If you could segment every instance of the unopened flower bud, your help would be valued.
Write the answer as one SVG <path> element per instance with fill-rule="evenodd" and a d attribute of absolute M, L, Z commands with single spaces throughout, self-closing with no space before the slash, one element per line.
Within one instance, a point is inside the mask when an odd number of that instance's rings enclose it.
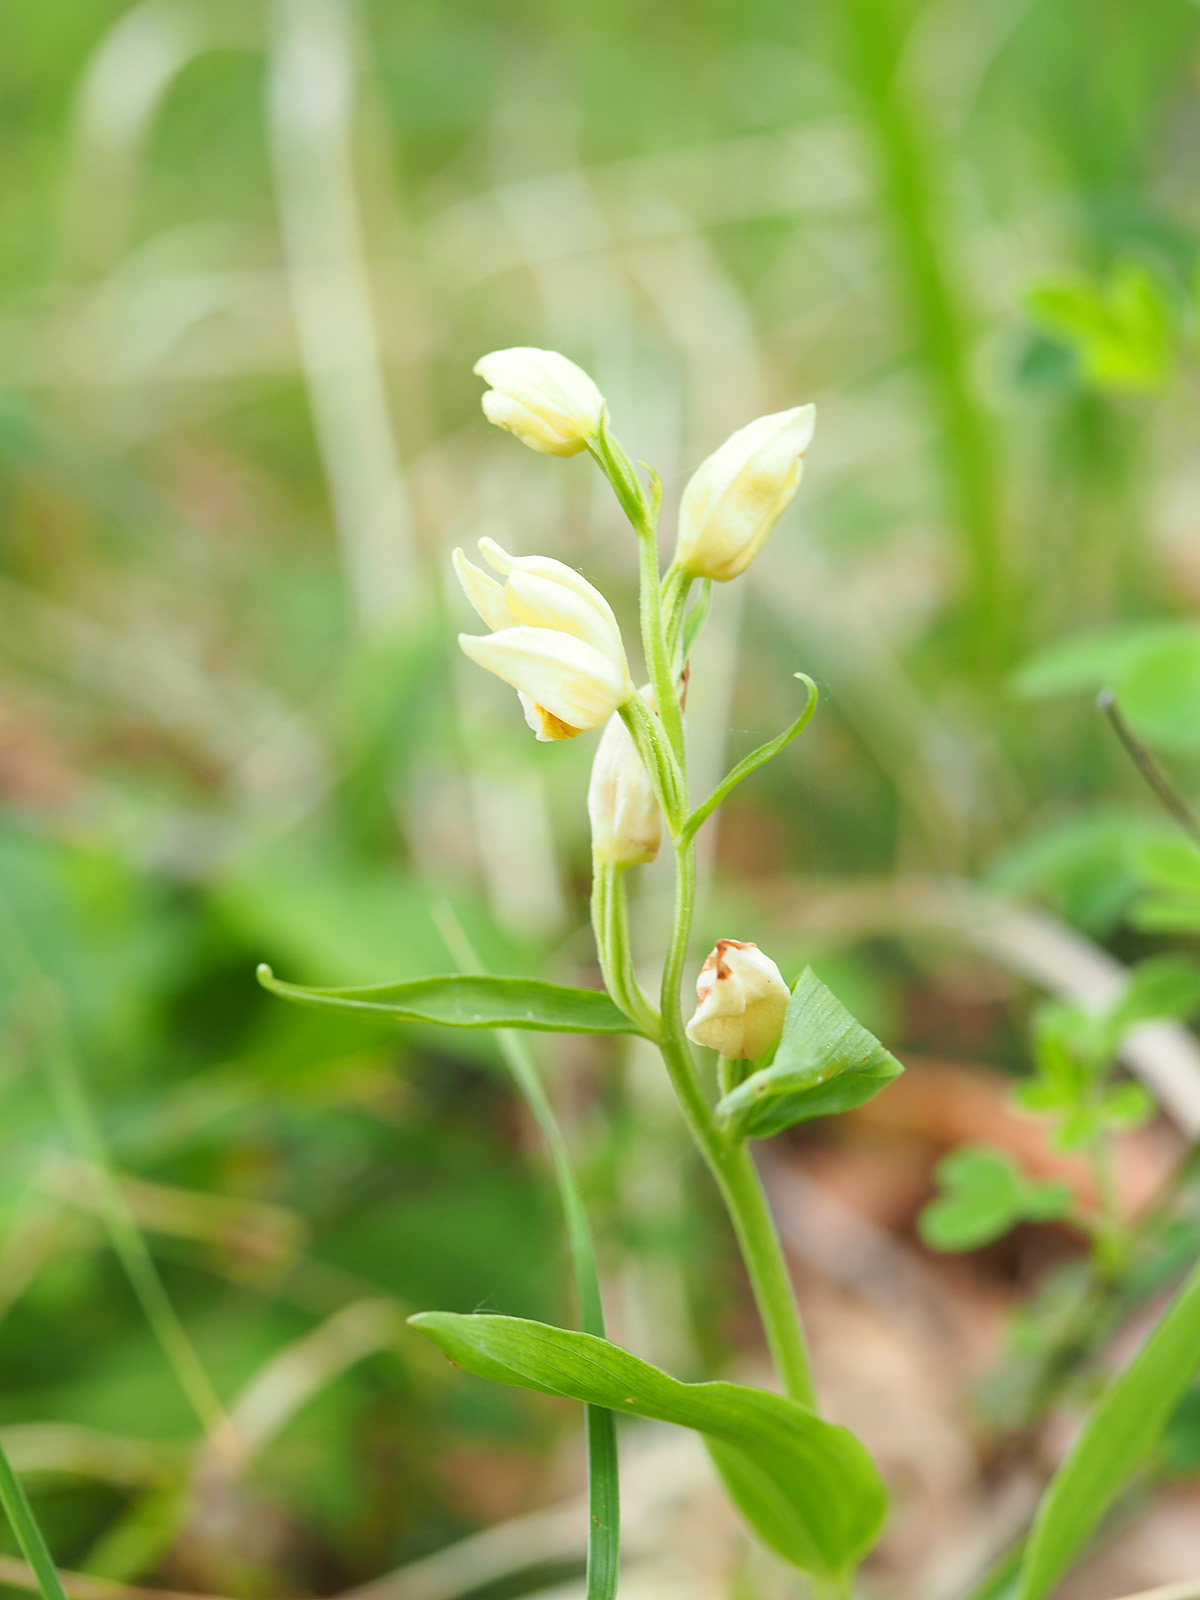
<path fill-rule="evenodd" d="M 653 861 L 660 850 L 663 832 L 663 816 L 649 775 L 618 712 L 611 715 L 595 754 L 587 798 L 594 856 L 600 863 L 623 868 Z M 642 696 L 653 701 L 648 685 Z"/>
<path fill-rule="evenodd" d="M 569 457 L 580 452 L 599 431 L 605 399 L 589 375 L 560 353 L 531 347 L 516 347 L 487 354 L 472 369 L 492 387 L 483 397 L 482 408 L 488 420 L 511 433 L 537 452 Z"/>
<path fill-rule="evenodd" d="M 675 561 L 693 576 L 725 582 L 741 574 L 757 555 L 772 527 L 791 501 L 800 482 L 803 457 L 815 429 L 815 406 L 807 405 L 760 418 L 734 433 L 699 467 L 682 493 Z"/>
<path fill-rule="evenodd" d="M 758 1058 L 779 1041 L 791 994 L 776 964 L 754 944 L 724 938 L 718 942 L 704 963 L 697 982 L 697 1008 L 686 1029 L 689 1038 L 729 1059 Z"/>

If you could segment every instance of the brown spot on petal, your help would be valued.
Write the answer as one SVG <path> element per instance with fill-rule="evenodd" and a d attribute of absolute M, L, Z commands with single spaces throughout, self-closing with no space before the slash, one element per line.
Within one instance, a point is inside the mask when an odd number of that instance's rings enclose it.
<path fill-rule="evenodd" d="M 725 961 L 725 953 L 730 947 L 742 950 L 757 948 L 752 942 L 746 942 L 733 939 L 721 939 L 717 943 L 705 964 L 706 968 L 711 961 L 715 967 L 718 980 L 722 980 L 730 977 L 730 970 Z"/>

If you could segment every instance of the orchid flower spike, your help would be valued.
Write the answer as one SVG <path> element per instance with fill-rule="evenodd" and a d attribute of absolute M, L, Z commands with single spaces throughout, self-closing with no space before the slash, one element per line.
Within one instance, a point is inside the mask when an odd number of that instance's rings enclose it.
<path fill-rule="evenodd" d="M 815 428 L 815 406 L 807 405 L 759 418 L 731 435 L 697 470 L 683 491 L 675 562 L 693 576 L 725 582 L 741 574 L 756 557 L 772 528 L 793 497 L 801 479 L 803 458 Z"/>
<path fill-rule="evenodd" d="M 489 636 L 459 635 L 459 644 L 468 657 L 517 689 L 528 723 L 540 741 L 563 740 L 602 724 L 634 695 L 620 630 L 611 608 L 601 593 L 572 568 L 552 558 L 539 556 L 512 557 L 491 539 L 482 538 L 478 546 L 489 564 L 505 577 L 503 584 L 469 562 L 460 548 L 452 552 L 456 574 L 472 606 L 493 631 Z"/>
<path fill-rule="evenodd" d="M 599 433 L 605 401 L 590 375 L 558 352 L 527 347 L 516 347 L 484 355 L 472 370 L 491 386 L 481 401 L 486 419 L 511 433 L 539 453 L 568 456 L 582 452 Z"/>
<path fill-rule="evenodd" d="M 791 994 L 776 964 L 754 944 L 726 938 L 718 942 L 704 963 L 697 981 L 697 1009 L 685 1028 L 692 1042 L 715 1049 L 727 1059 L 758 1058 L 779 1041 Z"/>

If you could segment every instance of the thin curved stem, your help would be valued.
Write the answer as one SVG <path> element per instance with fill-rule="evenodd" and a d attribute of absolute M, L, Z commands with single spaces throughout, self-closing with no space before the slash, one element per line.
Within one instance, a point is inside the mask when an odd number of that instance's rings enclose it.
<path fill-rule="evenodd" d="M 725 1143 L 719 1180 L 740 1246 L 772 1356 L 787 1395 L 815 1410 L 816 1400 L 808 1350 L 780 1241 L 757 1170 L 743 1141 Z"/>
<path fill-rule="evenodd" d="M 690 573 L 672 563 L 663 578 L 661 587 L 664 631 L 668 654 L 681 669 L 684 663 L 680 656 L 685 608 L 693 580 Z"/>
<path fill-rule="evenodd" d="M 625 877 L 625 870 L 597 861 L 593 867 L 592 922 L 605 986 L 616 1003 L 647 1037 L 657 1038 L 661 1021 L 657 1010 L 637 980 L 633 965 Z"/>

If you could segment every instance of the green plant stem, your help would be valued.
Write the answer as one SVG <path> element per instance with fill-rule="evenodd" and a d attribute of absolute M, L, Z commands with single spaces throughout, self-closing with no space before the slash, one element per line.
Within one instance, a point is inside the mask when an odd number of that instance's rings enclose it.
<path fill-rule="evenodd" d="M 1087 1154 L 1097 1192 L 1098 1214 L 1093 1233 L 1097 1271 L 1102 1280 L 1112 1283 L 1120 1274 L 1128 1259 L 1129 1233 L 1123 1217 L 1112 1159 L 1111 1142 L 1106 1132 L 1101 1129 L 1088 1144 Z"/>
<path fill-rule="evenodd" d="M 644 656 L 657 701 L 659 715 L 677 761 L 682 762 L 684 753 L 683 726 L 676 684 L 663 627 L 663 611 L 656 528 L 647 521 L 638 529 L 640 584 L 640 620 Z"/>
<path fill-rule="evenodd" d="M 721 1056 L 718 1060 L 717 1066 L 719 1095 L 722 1099 L 733 1090 L 742 1080 L 742 1062 Z"/>
<path fill-rule="evenodd" d="M 674 662 L 679 652 L 683 628 L 684 613 L 693 578 L 682 568 L 672 564 L 668 569 L 662 581 L 661 589 L 664 633 L 669 657 Z M 679 661 L 680 669 L 685 664 Z"/>
<path fill-rule="evenodd" d="M 660 1023 L 658 1012 L 638 981 L 633 966 L 624 869 L 596 861 L 593 866 L 592 921 L 605 984 L 611 996 L 631 1020 L 650 1038 L 657 1037 Z"/>
<path fill-rule="evenodd" d="M 773 1358 L 788 1396 L 815 1410 L 816 1402 L 808 1350 L 782 1248 L 759 1177 L 744 1141 L 725 1142 L 719 1180 L 744 1259 Z"/>
<path fill-rule="evenodd" d="M 646 665 L 668 740 L 678 760 L 683 758 L 683 725 L 663 620 L 663 604 L 657 538 L 657 516 L 661 501 L 661 486 L 656 475 L 652 476 L 652 496 L 649 500 L 641 487 L 634 465 L 618 439 L 608 429 L 606 416 L 602 416 L 598 434 L 588 441 L 588 450 L 608 479 L 638 539 L 640 629 Z"/>
<path fill-rule="evenodd" d="M 56 1568 L 22 1485 L 13 1470 L 4 1451 L 0 1447 L 0 1502 L 21 1550 L 36 1578 L 43 1600 L 67 1600 Z"/>
<path fill-rule="evenodd" d="M 590 1229 L 565 1139 L 544 1086 L 535 1058 L 527 1041 L 513 1030 L 499 1029 L 495 1032 L 502 1054 L 550 1153 L 570 1253 L 582 1332 L 605 1338 L 605 1324 L 598 1268 Z M 615 1600 L 619 1574 L 619 1477 L 615 1419 L 610 1410 L 589 1405 L 585 1409 L 589 1494 L 587 1600 Z M 458 964 L 466 971 L 482 971 L 478 957 L 459 921 L 445 905 L 434 913 L 445 941 Z"/>
<path fill-rule="evenodd" d="M 683 773 L 660 720 L 640 695 L 635 694 L 619 709 L 619 713 L 651 778 L 671 836 L 677 838 L 684 826 L 687 808 L 686 792 Z"/>
<path fill-rule="evenodd" d="M 606 1332 L 598 1269 L 589 1227 L 565 1142 L 528 1043 L 511 1030 L 500 1030 L 497 1035 L 506 1061 L 550 1152 L 571 1255 L 582 1331 L 603 1338 Z M 587 1578 L 587 1600 L 614 1600 L 619 1574 L 619 1523 L 620 1509 L 616 1425 L 612 1411 L 590 1405 L 585 1407 L 585 1432 L 589 1466 L 589 1504 Z"/>
<path fill-rule="evenodd" d="M 693 845 L 684 841 L 676 849 L 676 902 L 674 926 L 663 977 L 661 1001 L 662 1033 L 659 1047 L 687 1125 L 722 1194 L 744 1260 L 771 1354 L 787 1395 L 815 1409 L 815 1395 L 805 1338 L 779 1239 L 756 1169 L 742 1141 L 730 1139 L 719 1130 L 701 1086 L 684 1027 L 679 997 L 694 907 L 695 863 Z"/>

